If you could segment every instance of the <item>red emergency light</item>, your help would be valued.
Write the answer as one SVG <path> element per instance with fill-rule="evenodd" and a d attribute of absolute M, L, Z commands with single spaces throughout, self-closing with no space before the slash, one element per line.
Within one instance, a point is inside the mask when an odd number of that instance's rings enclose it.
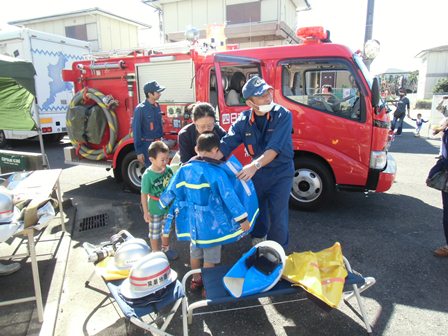
<path fill-rule="evenodd" d="M 319 43 L 324 41 L 328 39 L 328 31 L 323 28 L 325 27 L 320 26 L 316 26 L 312 27 L 306 27 L 298 28 L 295 35 L 305 43 Z"/>

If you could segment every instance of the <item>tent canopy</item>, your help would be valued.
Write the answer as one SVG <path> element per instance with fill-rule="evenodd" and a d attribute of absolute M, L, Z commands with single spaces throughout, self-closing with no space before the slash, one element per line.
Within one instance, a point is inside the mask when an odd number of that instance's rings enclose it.
<path fill-rule="evenodd" d="M 34 80 L 35 70 L 33 64 L 30 62 L 10 57 L 4 55 L 0 55 L 0 130 L 35 130 L 36 126 L 31 114 L 33 101 L 35 93 L 35 84 Z"/>
<path fill-rule="evenodd" d="M 34 76 L 36 73 L 33 64 L 30 62 L 7 56 L 3 55 L 0 55 L 0 77 L 4 77 L 13 79 L 22 86 L 34 95 L 35 95 L 35 89 Z"/>

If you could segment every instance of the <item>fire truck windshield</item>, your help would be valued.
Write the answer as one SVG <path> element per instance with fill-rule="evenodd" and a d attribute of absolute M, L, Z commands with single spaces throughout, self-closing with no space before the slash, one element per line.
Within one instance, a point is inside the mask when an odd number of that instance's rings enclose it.
<path fill-rule="evenodd" d="M 372 88 L 373 80 L 373 78 L 371 74 L 364 63 L 362 58 L 359 54 L 355 53 L 353 54 L 353 58 L 355 62 L 358 66 L 363 74 L 368 84 L 370 89 Z"/>

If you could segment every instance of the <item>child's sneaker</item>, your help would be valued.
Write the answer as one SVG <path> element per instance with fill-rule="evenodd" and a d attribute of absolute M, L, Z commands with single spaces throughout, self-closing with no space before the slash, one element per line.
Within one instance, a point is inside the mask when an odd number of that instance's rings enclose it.
<path fill-rule="evenodd" d="M 192 278 L 192 279 L 190 283 L 190 289 L 193 293 L 194 292 L 201 290 L 203 287 L 203 282 L 202 277 L 196 278 L 198 279 Z"/>
<path fill-rule="evenodd" d="M 163 251 L 168 259 L 168 260 L 172 261 L 178 259 L 179 255 L 178 254 L 175 250 L 171 249 L 165 251 Z"/>

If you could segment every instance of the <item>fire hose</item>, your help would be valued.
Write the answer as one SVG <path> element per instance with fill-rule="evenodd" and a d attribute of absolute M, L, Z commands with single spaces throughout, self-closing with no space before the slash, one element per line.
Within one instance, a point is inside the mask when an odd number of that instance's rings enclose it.
<path fill-rule="evenodd" d="M 102 110 L 106 118 L 109 129 L 109 141 L 103 148 L 97 149 L 89 148 L 85 142 L 80 142 L 74 139 L 73 132 L 73 125 L 70 120 L 67 119 L 67 131 L 72 145 L 76 147 L 79 154 L 83 157 L 90 160 L 101 160 L 107 158 L 108 155 L 114 152 L 114 150 L 117 138 L 117 118 L 115 114 L 104 101 L 105 95 L 96 89 L 86 87 L 76 93 L 70 103 L 70 109 L 71 109 L 78 105 L 84 105 L 89 99 L 95 102 Z"/>

